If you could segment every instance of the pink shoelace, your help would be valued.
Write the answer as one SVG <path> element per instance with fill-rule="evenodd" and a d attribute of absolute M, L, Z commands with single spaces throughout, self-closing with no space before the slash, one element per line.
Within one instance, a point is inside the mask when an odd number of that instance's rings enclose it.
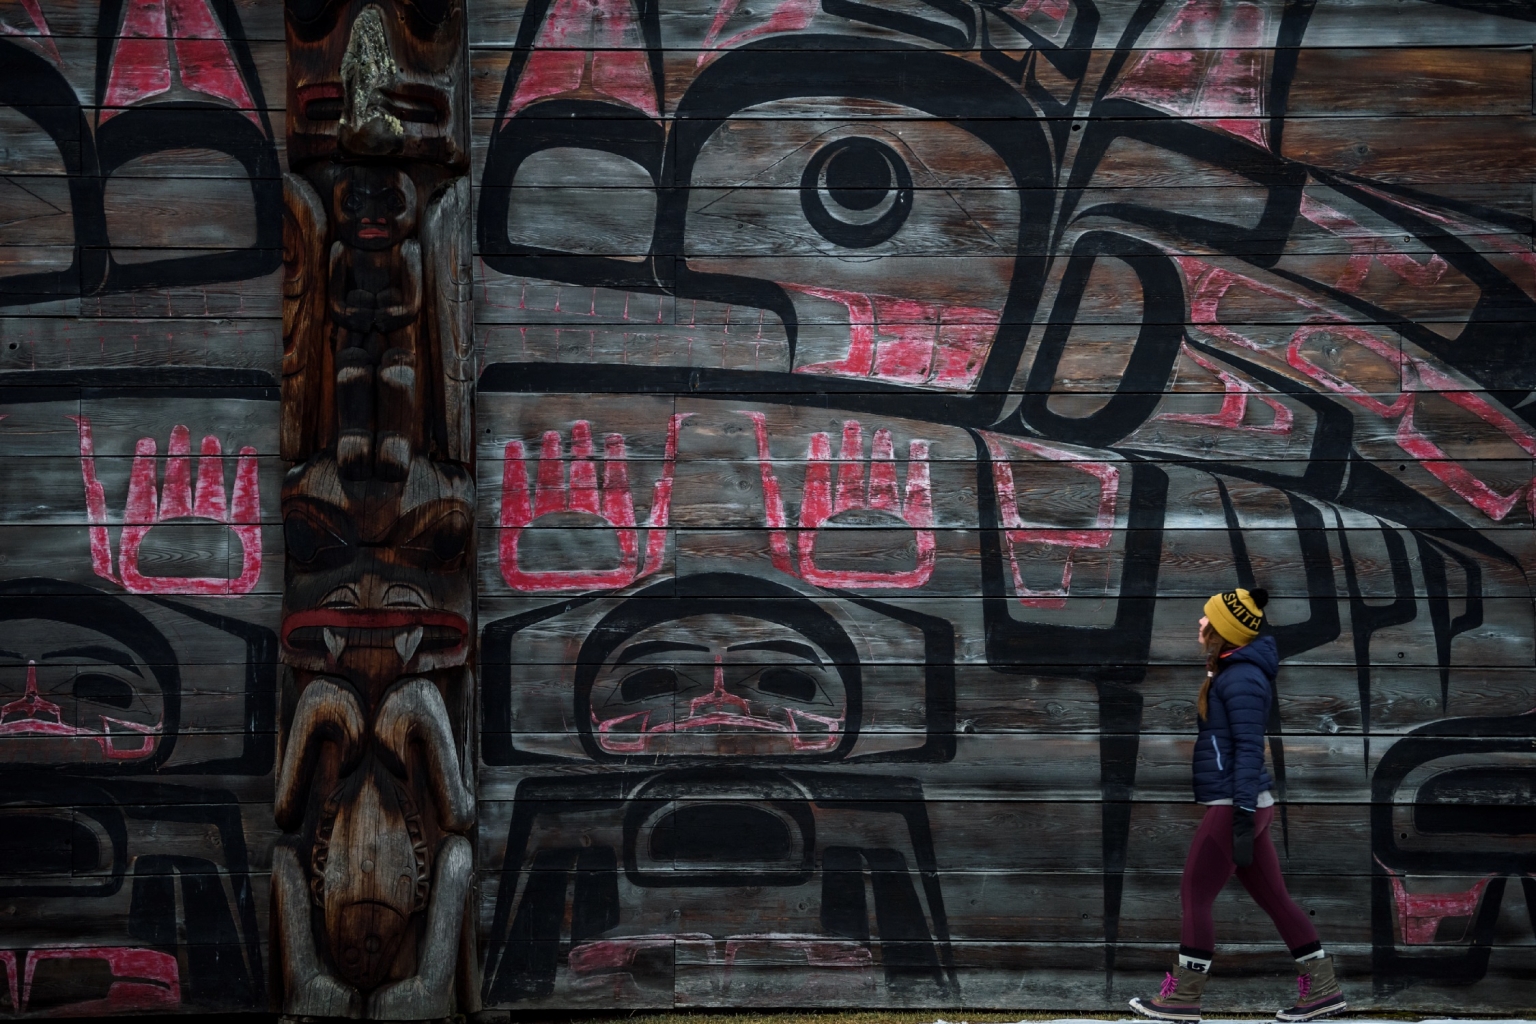
<path fill-rule="evenodd" d="M 1305 1002 L 1310 994 L 1311 982 L 1310 974 L 1302 974 L 1298 976 L 1298 983 L 1299 995 L 1298 1002 Z"/>
<path fill-rule="evenodd" d="M 1173 995 L 1177 988 L 1177 980 L 1172 972 L 1165 973 L 1165 978 L 1162 983 L 1159 995 L 1159 999 L 1166 999 Z"/>

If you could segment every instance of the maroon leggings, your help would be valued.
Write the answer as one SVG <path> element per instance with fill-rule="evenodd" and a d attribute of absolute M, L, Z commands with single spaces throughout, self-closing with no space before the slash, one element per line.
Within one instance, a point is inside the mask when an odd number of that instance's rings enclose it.
<path fill-rule="evenodd" d="M 1183 912 L 1181 942 L 1185 951 L 1202 951 L 1208 959 L 1215 946 L 1215 930 L 1212 909 L 1216 898 L 1234 872 L 1250 895 L 1272 920 L 1285 943 L 1293 951 L 1317 944 L 1318 935 L 1308 916 L 1288 894 L 1277 855 L 1268 830 L 1274 815 L 1274 807 L 1259 809 L 1255 815 L 1255 833 L 1252 865 L 1237 869 L 1232 861 L 1232 806 L 1208 806 L 1189 850 L 1182 878 L 1181 895 Z"/>

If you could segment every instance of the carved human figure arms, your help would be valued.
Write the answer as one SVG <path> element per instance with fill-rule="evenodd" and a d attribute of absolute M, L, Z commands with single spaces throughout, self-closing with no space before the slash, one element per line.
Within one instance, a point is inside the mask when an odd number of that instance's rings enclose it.
<path fill-rule="evenodd" d="M 328 231 L 325 207 L 312 185 L 301 175 L 286 172 L 283 177 L 284 199 L 283 243 L 284 248 L 282 398 L 280 450 L 283 459 L 301 462 L 321 446 L 322 381 L 329 373 L 326 319 L 327 269 L 325 243 Z"/>
<path fill-rule="evenodd" d="M 447 459 L 468 463 L 474 451 L 473 404 L 476 364 L 471 326 L 473 287 L 471 266 L 470 183 L 463 175 L 442 188 L 430 201 L 420 228 L 425 288 L 430 315 L 426 325 L 432 348 L 441 364 L 439 375 Z"/>

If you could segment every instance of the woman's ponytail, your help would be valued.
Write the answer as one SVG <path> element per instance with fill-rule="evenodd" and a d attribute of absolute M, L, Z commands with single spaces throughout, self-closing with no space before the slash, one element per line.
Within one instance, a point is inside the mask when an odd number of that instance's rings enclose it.
<path fill-rule="evenodd" d="M 1205 653 L 1206 674 L 1197 699 L 1197 709 L 1200 720 L 1208 718 L 1209 704 L 1209 691 L 1219 670 L 1221 656 L 1228 651 L 1236 649 L 1238 645 L 1228 642 L 1209 622 L 1202 631 L 1201 638 Z M 1269 595 L 1266 589 L 1254 587 L 1245 591 L 1253 605 L 1261 612 L 1268 603 Z"/>
<path fill-rule="evenodd" d="M 1234 645 L 1227 641 L 1213 628 L 1208 626 L 1203 630 L 1202 639 L 1205 655 L 1205 664 L 1207 671 L 1197 699 L 1197 709 L 1200 720 L 1208 718 L 1209 704 L 1209 692 L 1220 665 L 1220 657 L 1225 651 L 1234 649 Z"/>

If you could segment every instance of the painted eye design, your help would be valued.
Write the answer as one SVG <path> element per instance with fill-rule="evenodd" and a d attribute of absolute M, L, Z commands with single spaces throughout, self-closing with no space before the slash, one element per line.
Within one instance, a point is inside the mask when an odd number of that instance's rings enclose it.
<path fill-rule="evenodd" d="M 804 703 L 811 703 L 816 699 L 819 689 L 815 680 L 805 673 L 791 668 L 773 667 L 763 672 L 759 678 L 756 688 L 764 694 L 788 699 Z"/>
<path fill-rule="evenodd" d="M 103 704 L 121 709 L 128 709 L 135 703 L 136 692 L 130 684 L 113 676 L 97 673 L 82 673 L 75 678 L 73 686 L 73 695 L 78 700 Z"/>
<path fill-rule="evenodd" d="M 650 667 L 631 673 L 622 680 L 620 687 L 620 698 L 625 703 L 647 700 L 677 692 L 680 688 L 678 675 L 673 669 L 662 667 Z"/>
<path fill-rule="evenodd" d="M 890 146 L 874 139 L 856 136 L 842 138 L 819 149 L 808 162 L 800 181 L 800 199 L 803 212 L 813 228 L 828 241 L 847 248 L 869 248 L 891 239 L 906 222 L 913 205 L 913 179 L 905 161 Z"/>

